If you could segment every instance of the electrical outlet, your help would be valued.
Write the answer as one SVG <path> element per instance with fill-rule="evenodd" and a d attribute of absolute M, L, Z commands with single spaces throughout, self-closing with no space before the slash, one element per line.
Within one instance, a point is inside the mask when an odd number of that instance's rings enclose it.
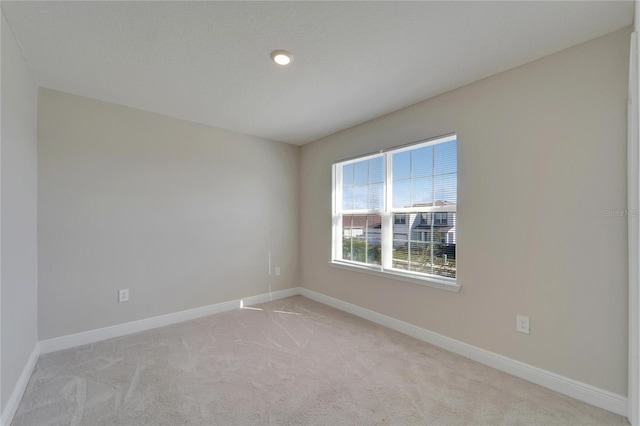
<path fill-rule="evenodd" d="M 276 276 L 280 276 L 280 267 L 276 267 L 275 270 L 275 274 Z"/>
<path fill-rule="evenodd" d="M 516 329 L 517 331 L 522 333 L 529 334 L 530 330 L 530 324 L 529 317 L 524 316 L 520 315 L 517 315 L 517 320 Z"/>
<path fill-rule="evenodd" d="M 120 289 L 118 292 L 118 301 L 121 302 L 128 302 L 129 300 L 129 289 Z"/>

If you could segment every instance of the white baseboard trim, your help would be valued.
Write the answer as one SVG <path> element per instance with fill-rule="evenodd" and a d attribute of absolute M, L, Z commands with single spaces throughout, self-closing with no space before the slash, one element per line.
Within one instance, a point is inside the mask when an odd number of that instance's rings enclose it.
<path fill-rule="evenodd" d="M 24 367 L 22 372 L 3 411 L 0 420 L 0 425 L 4 425 L 9 426 L 12 422 L 30 379 L 39 356 L 41 352 L 39 343 L 36 342 L 36 344 Z"/>
<path fill-rule="evenodd" d="M 609 391 L 592 386 L 528 364 L 494 353 L 387 316 L 376 312 L 305 288 L 299 288 L 299 294 L 308 298 L 363 318 L 450 351 L 499 370 L 595 406 L 626 417 L 627 413 L 627 398 Z"/>
<path fill-rule="evenodd" d="M 197 308 L 111 326 L 40 341 L 40 352 L 44 354 L 84 345 L 169 325 L 239 308 L 241 304 L 248 306 L 288 297 L 300 294 L 299 288 L 295 287 L 264 294 L 214 304 Z"/>

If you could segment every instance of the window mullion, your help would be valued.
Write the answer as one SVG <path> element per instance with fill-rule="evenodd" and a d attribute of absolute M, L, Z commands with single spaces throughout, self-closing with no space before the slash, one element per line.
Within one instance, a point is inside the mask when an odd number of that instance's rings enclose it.
<path fill-rule="evenodd" d="M 432 217 L 431 216 L 430 237 L 429 252 L 430 254 L 429 259 L 431 267 L 431 274 L 434 274 L 434 262 L 435 264 L 434 255 L 434 237 L 435 229 L 434 225 L 435 221 L 435 213 L 431 213 Z"/>
<path fill-rule="evenodd" d="M 343 227 L 342 224 L 342 188 L 343 184 L 342 173 L 342 167 L 338 166 L 334 166 L 332 175 L 333 183 L 333 196 L 332 198 L 333 222 L 332 226 L 333 230 L 333 236 L 334 242 L 332 250 L 332 255 L 333 259 L 343 259 L 342 242 Z"/>
<path fill-rule="evenodd" d="M 393 166 L 391 153 L 385 153 L 384 158 L 385 171 L 384 182 L 385 193 L 382 218 L 382 249 L 381 247 L 382 265 L 382 269 L 389 269 L 392 267 L 393 245 L 393 215 L 391 215 L 393 195 Z"/>
<path fill-rule="evenodd" d="M 431 235 L 430 242 L 429 259 L 431 266 L 430 270 L 432 275 L 434 273 L 434 263 L 435 263 L 433 246 L 434 238 L 434 226 L 436 214 L 435 212 L 431 212 Z M 436 193 L 435 170 L 435 145 L 432 145 L 431 149 L 432 151 L 431 159 L 432 159 L 431 175 L 432 175 L 431 181 L 432 185 L 432 206 L 435 207 L 436 205 Z"/>
<path fill-rule="evenodd" d="M 365 243 L 364 248 L 365 252 L 364 253 L 365 263 L 369 264 L 369 258 L 368 260 L 369 254 L 369 215 L 367 215 L 366 217 L 365 215 L 364 236 L 364 241 Z"/>

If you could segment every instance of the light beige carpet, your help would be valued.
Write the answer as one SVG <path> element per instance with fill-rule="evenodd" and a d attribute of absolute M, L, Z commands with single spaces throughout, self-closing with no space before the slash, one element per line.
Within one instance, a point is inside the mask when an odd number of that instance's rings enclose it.
<path fill-rule="evenodd" d="M 13 422 L 17 425 L 69 424 L 74 425 L 276 425 L 283 424 L 363 425 L 380 424 L 407 425 L 447 424 L 466 425 L 531 424 L 619 425 L 628 424 L 624 418 L 548 390 L 343 312 L 302 297 L 298 296 L 128 336 L 41 356 Z"/>

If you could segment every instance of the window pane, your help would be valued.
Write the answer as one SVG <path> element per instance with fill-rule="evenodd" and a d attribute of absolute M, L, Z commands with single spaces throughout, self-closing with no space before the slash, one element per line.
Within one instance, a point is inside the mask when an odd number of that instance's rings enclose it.
<path fill-rule="evenodd" d="M 354 189 L 354 209 L 367 209 L 368 193 L 368 186 L 356 186 Z"/>
<path fill-rule="evenodd" d="M 433 202 L 433 180 L 430 176 L 429 178 L 425 178 L 413 179 L 412 184 L 411 205 L 415 207 L 422 206 L 431 205 Z"/>
<path fill-rule="evenodd" d="M 440 276 L 455 278 L 456 274 L 455 246 L 437 243 L 433 244 L 425 242 L 410 242 L 406 244 L 402 244 L 394 242 L 393 259 L 392 264 L 394 268 Z"/>
<path fill-rule="evenodd" d="M 402 242 L 394 240 L 394 244 L 392 262 L 392 267 L 398 269 L 409 270 L 408 253 L 408 242 L 406 241 Z"/>
<path fill-rule="evenodd" d="M 396 181 L 400 180 L 409 179 L 411 175 L 411 171 L 410 167 L 411 161 L 411 155 L 410 151 L 404 151 L 392 155 L 393 168 L 392 169 L 393 180 Z"/>
<path fill-rule="evenodd" d="M 349 185 L 353 185 L 353 181 L 354 179 L 353 175 L 354 173 L 354 169 L 353 164 L 349 164 L 344 166 L 343 167 L 343 186 Z"/>
<path fill-rule="evenodd" d="M 433 257 L 432 272 L 428 272 L 436 275 L 453 278 L 456 278 L 456 261 L 455 244 L 450 245 L 448 244 L 441 244 L 437 243 L 433 245 Z"/>
<path fill-rule="evenodd" d="M 394 214 L 393 229 L 392 228 L 393 235 L 392 268 L 408 269 L 408 265 L 407 261 L 408 257 L 408 253 L 409 235 L 411 231 L 412 221 L 412 217 L 415 221 L 416 214 Z"/>
<path fill-rule="evenodd" d="M 434 174 L 456 173 L 457 169 L 457 164 L 456 141 L 452 141 L 434 145 L 434 150 L 435 154 L 434 163 L 435 167 Z"/>
<path fill-rule="evenodd" d="M 375 183 L 384 183 L 384 161 L 383 157 L 378 157 L 373 159 L 369 160 L 369 179 L 368 181 L 370 184 Z"/>
<path fill-rule="evenodd" d="M 348 188 L 343 188 L 343 195 L 342 208 L 345 210 L 352 210 L 354 207 L 354 199 L 353 201 L 354 192 L 353 187 L 346 187 Z"/>
<path fill-rule="evenodd" d="M 453 174 L 448 174 L 436 176 L 434 177 L 435 195 L 435 199 L 439 201 L 447 201 L 452 203 L 456 203 L 457 199 L 457 177 L 455 173 Z"/>
<path fill-rule="evenodd" d="M 439 226 L 438 231 L 442 233 L 442 242 L 448 244 L 456 244 L 456 212 L 450 212 L 446 214 L 446 219 Z"/>
<path fill-rule="evenodd" d="M 447 277 L 456 278 L 456 257 L 455 212 L 421 212 L 423 213 L 407 214 L 406 224 L 398 223 L 399 214 L 394 214 L 393 229 L 392 267 L 398 269 Z"/>
<path fill-rule="evenodd" d="M 343 215 L 342 259 L 371 264 L 381 264 L 381 215 Z"/>
<path fill-rule="evenodd" d="M 366 263 L 380 265 L 382 261 L 382 249 L 381 245 L 382 241 L 382 236 L 381 215 L 368 215 L 367 218 L 366 239 L 367 247 L 367 256 Z"/>
<path fill-rule="evenodd" d="M 381 210 L 383 209 L 384 191 L 384 187 L 382 183 L 378 184 L 373 184 L 369 186 L 369 189 L 368 209 L 374 209 Z"/>
<path fill-rule="evenodd" d="M 408 261 L 409 270 L 418 272 L 427 273 L 431 273 L 431 245 L 427 243 L 421 242 L 419 243 L 413 242 L 410 243 L 409 258 L 409 263 Z"/>
<path fill-rule="evenodd" d="M 366 161 L 361 161 L 353 164 L 354 170 L 354 185 L 366 185 L 368 182 L 368 160 L 364 160 Z"/>
<path fill-rule="evenodd" d="M 431 146 L 415 149 L 410 151 L 411 155 L 411 178 L 430 176 L 432 175 L 433 157 L 433 147 Z"/>
<path fill-rule="evenodd" d="M 393 208 L 399 208 L 410 207 L 411 203 L 410 193 L 411 189 L 411 181 L 407 180 L 405 181 L 395 182 L 393 188 Z"/>
<path fill-rule="evenodd" d="M 384 157 L 381 156 L 370 159 L 360 161 L 343 166 L 343 183 L 342 187 L 343 197 L 343 210 L 382 210 L 384 206 L 384 181 L 385 177 L 384 166 Z"/>

